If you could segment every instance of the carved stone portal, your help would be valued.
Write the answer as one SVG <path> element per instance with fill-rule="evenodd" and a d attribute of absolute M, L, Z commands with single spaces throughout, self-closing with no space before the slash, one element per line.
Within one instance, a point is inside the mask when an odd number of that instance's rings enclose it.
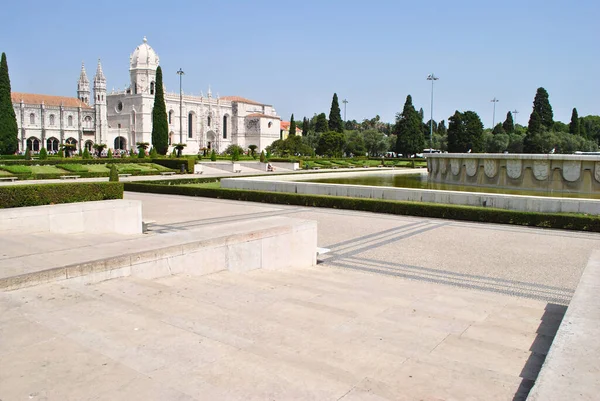
<path fill-rule="evenodd" d="M 568 161 L 563 161 L 563 167 L 562 171 L 564 179 L 571 182 L 577 181 L 579 179 L 581 170 L 581 161 L 570 161 L 566 160 Z"/>
<path fill-rule="evenodd" d="M 492 178 L 495 177 L 498 171 L 498 162 L 499 161 L 486 159 L 485 161 L 484 159 L 484 170 L 485 174 L 488 178 Z"/>
<path fill-rule="evenodd" d="M 451 159 L 450 162 L 451 170 L 453 175 L 458 175 L 460 171 L 460 160 L 458 159 Z"/>
<path fill-rule="evenodd" d="M 535 160 L 533 163 L 533 172 L 536 179 L 542 181 L 547 179 L 549 175 L 549 163 L 548 161 L 540 160 Z"/>
<path fill-rule="evenodd" d="M 477 173 L 477 168 L 478 166 L 477 159 L 469 159 L 465 160 L 465 166 L 467 175 L 472 177 L 476 175 Z"/>
<path fill-rule="evenodd" d="M 507 174 L 510 178 L 515 179 L 519 178 L 521 176 L 522 170 L 522 161 L 513 159 L 511 160 L 507 160 L 506 168 Z"/>

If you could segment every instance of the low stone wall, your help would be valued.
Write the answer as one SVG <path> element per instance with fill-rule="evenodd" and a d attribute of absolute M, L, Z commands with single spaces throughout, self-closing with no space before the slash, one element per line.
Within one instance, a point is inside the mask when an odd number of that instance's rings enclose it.
<path fill-rule="evenodd" d="M 283 176 L 221 179 L 221 187 L 226 188 L 317 195 L 322 195 L 421 202 L 488 207 L 521 211 L 555 213 L 580 213 L 600 215 L 600 200 L 573 198 L 541 197 L 482 193 L 387 187 L 303 182 L 293 182 L 289 180 L 328 178 L 339 176 L 344 173 L 326 173 L 307 176 L 296 175 L 292 176 Z"/>
<path fill-rule="evenodd" d="M 600 250 L 593 252 L 583 273 L 580 281 L 557 333 L 534 386 L 527 399 L 528 401 L 597 400 L 600 394 L 600 345 L 598 341 L 600 337 L 600 303 L 597 298 L 600 291 Z"/>
<path fill-rule="evenodd" d="M 513 188 L 515 189 L 586 193 L 600 193 L 600 156 L 543 154 L 427 154 L 429 180 L 450 184 Z"/>
<path fill-rule="evenodd" d="M 4 209 L 0 209 L 0 232 L 4 234 L 14 231 L 21 234 L 28 233 L 40 233 L 47 232 L 64 234 L 87 233 L 110 233 L 127 235 L 142 234 L 142 205 L 140 201 L 130 200 L 107 200 L 105 201 L 98 201 L 28 207 Z"/>
<path fill-rule="evenodd" d="M 141 236 L 124 241 L 98 244 L 89 252 L 77 254 L 77 262 L 73 264 L 73 258 L 69 258 L 70 264 L 60 263 L 65 259 L 54 253 L 28 255 L 14 260 L 0 260 L 0 291 L 7 291 L 62 280 L 77 280 L 87 283 L 97 282 L 118 277 L 135 276 L 150 279 L 176 274 L 203 275 L 225 270 L 240 272 L 258 269 L 276 270 L 312 266 L 316 265 L 317 239 L 317 222 L 276 216 L 248 221 L 243 221 L 171 233 Z"/>

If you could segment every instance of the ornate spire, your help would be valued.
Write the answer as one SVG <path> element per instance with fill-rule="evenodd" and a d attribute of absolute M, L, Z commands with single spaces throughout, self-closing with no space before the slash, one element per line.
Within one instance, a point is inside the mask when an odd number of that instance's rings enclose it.
<path fill-rule="evenodd" d="M 98 63 L 97 70 L 96 74 L 95 79 L 100 80 L 105 80 L 105 76 L 104 76 L 101 64 L 101 60 L 99 59 L 98 58 Z"/>
<path fill-rule="evenodd" d="M 89 82 L 86 71 L 85 67 L 84 62 L 82 62 L 81 71 L 79 80 L 79 84 L 89 84 Z"/>
<path fill-rule="evenodd" d="M 212 98 L 212 93 L 210 85 L 209 84 L 208 93 L 207 91 L 207 96 L 208 98 Z"/>

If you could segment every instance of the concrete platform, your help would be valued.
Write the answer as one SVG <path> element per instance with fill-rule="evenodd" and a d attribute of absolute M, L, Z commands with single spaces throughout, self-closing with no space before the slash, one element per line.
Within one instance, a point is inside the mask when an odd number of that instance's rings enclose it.
<path fill-rule="evenodd" d="M 245 223 L 257 226 L 261 218 L 282 216 L 318 221 L 318 246 L 330 249 L 317 266 L 276 271 L 218 272 L 196 277 L 184 272 L 162 278 L 125 277 L 89 284 L 68 280 L 0 293 L 0 366 L 11 366 L 0 370 L 0 398 L 42 400 L 266 400 L 524 400 L 534 382 L 592 251 L 600 247 L 600 235 L 596 234 L 385 215 L 371 213 L 162 195 L 126 193 L 126 198 L 143 202 L 144 220 L 155 220 L 150 229 L 157 237 L 197 229 L 218 231 L 220 227 Z M 30 253 L 53 246 L 34 236 L 25 244 Z M 81 250 L 89 248 L 82 237 Z"/>

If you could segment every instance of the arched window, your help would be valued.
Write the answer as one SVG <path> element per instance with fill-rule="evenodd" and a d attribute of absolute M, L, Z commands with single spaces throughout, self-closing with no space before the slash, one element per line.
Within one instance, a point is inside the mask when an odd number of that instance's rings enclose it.
<path fill-rule="evenodd" d="M 92 151 L 93 143 L 91 140 L 87 140 L 89 141 L 86 141 L 84 145 L 86 150 L 87 148 L 88 152 L 91 152 Z"/>
<path fill-rule="evenodd" d="M 191 111 L 188 115 L 188 138 L 193 138 L 194 117 L 194 113 L 192 112 Z"/>
<path fill-rule="evenodd" d="M 47 139 L 46 147 L 47 151 L 54 152 L 58 152 L 58 143 L 59 143 L 57 138 L 52 137 Z"/>
<path fill-rule="evenodd" d="M 223 118 L 223 139 L 227 139 L 227 134 L 228 134 L 227 130 L 228 128 L 228 118 L 226 114 Z"/>
<path fill-rule="evenodd" d="M 153 80 L 150 84 L 150 94 L 153 95 L 155 90 L 155 83 Z"/>
<path fill-rule="evenodd" d="M 35 124 L 35 114 L 33 113 L 31 113 L 29 117 L 30 121 L 30 123 L 31 125 Z"/>
<path fill-rule="evenodd" d="M 73 118 L 72 116 L 68 116 L 68 126 L 72 127 L 73 125 Z"/>
<path fill-rule="evenodd" d="M 172 118 L 174 113 L 173 110 L 170 110 L 168 114 L 168 123 L 171 124 L 172 124 Z"/>
<path fill-rule="evenodd" d="M 50 126 L 54 126 L 55 124 L 55 117 L 52 113 L 49 117 L 49 124 Z"/>
<path fill-rule="evenodd" d="M 207 121 L 207 126 L 210 127 L 211 125 L 211 118 L 212 117 L 208 116 Z"/>
<path fill-rule="evenodd" d="M 28 139 L 27 140 L 27 146 L 31 151 L 38 152 L 40 149 L 40 142 L 37 138 L 33 137 L 32 137 Z"/>
<path fill-rule="evenodd" d="M 120 136 L 119 136 L 115 138 L 114 143 L 114 149 L 119 150 L 126 150 L 126 140 L 124 137 Z"/>
<path fill-rule="evenodd" d="M 84 119 L 84 128 L 92 129 L 92 118 L 90 116 L 86 116 Z"/>

